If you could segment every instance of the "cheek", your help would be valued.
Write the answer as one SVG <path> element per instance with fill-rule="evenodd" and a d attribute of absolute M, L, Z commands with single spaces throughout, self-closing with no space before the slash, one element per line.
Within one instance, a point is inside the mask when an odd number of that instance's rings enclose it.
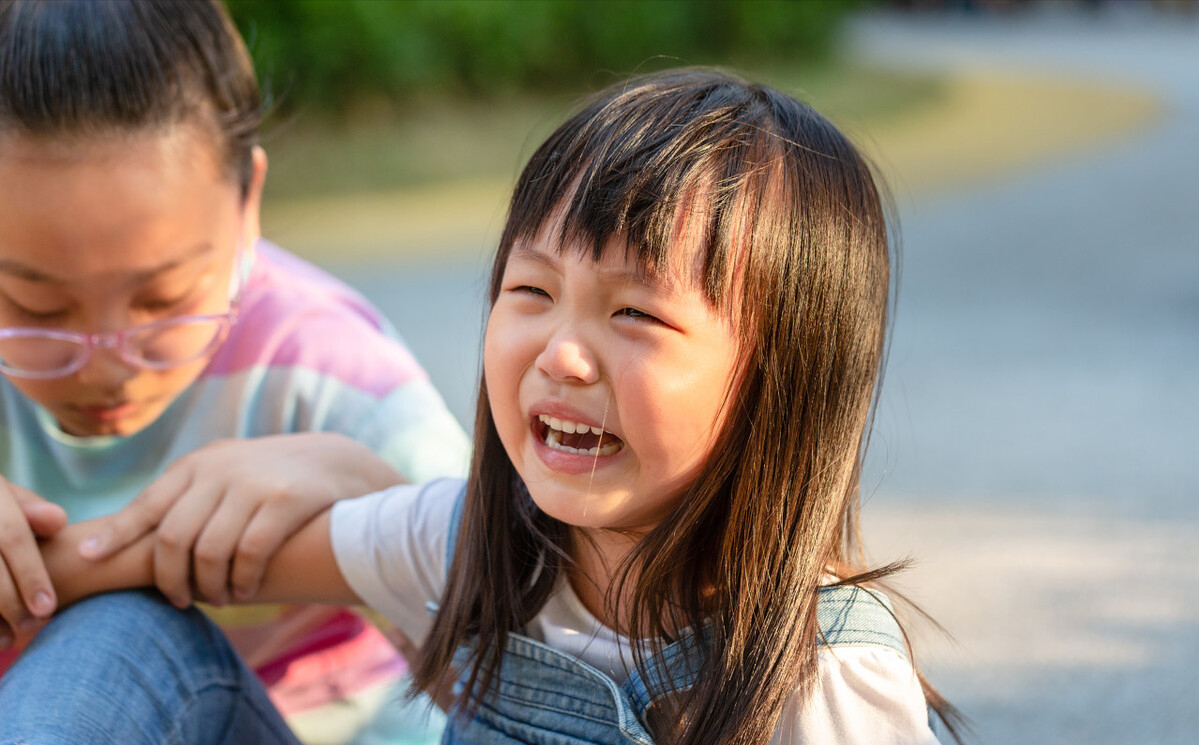
<path fill-rule="evenodd" d="M 147 390 L 148 395 L 157 394 L 166 397 L 173 398 L 194 382 L 200 375 L 208 364 L 208 360 L 201 360 L 194 363 L 164 371 L 144 371 L 147 378 L 143 384 Z"/>
<path fill-rule="evenodd" d="M 68 398 L 76 387 L 69 378 L 65 378 L 49 380 L 32 380 L 16 378 L 7 378 L 14 388 L 28 398 L 48 408 L 53 408 L 55 404 Z"/>
<path fill-rule="evenodd" d="M 730 372 L 725 365 L 710 365 L 696 361 L 689 364 L 653 369 L 635 364 L 629 365 L 618 380 L 617 389 L 622 424 L 631 437 L 641 436 L 640 450 L 643 467 L 659 472 L 666 478 L 691 478 L 710 453 L 723 422 L 723 413 Z"/>
<path fill-rule="evenodd" d="M 519 391 L 521 371 L 526 369 L 529 343 L 527 336 L 517 332 L 515 325 L 508 322 L 503 313 L 494 312 L 488 324 L 484 339 L 483 364 L 488 400 L 496 426 L 502 439 L 506 442 L 512 437 L 514 430 L 522 424 L 519 402 Z"/>

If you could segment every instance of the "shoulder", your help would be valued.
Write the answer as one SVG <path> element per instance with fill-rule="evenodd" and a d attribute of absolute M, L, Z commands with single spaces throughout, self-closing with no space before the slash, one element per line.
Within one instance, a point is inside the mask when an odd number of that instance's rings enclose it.
<path fill-rule="evenodd" d="M 426 634 L 430 619 L 424 604 L 438 599 L 444 586 L 448 567 L 447 557 L 448 537 L 455 507 L 465 486 L 463 479 L 443 478 L 419 485 L 402 485 L 356 499 L 341 501 L 333 506 L 330 527 L 330 539 L 339 569 L 349 585 L 362 600 L 404 631 L 412 641 L 417 642 Z"/>
<path fill-rule="evenodd" d="M 844 745 L 935 745 L 939 742 L 930 727 L 928 709 L 919 680 L 908 659 L 889 649 L 867 646 L 823 648 L 818 652 L 818 682 L 812 696 L 805 701 L 794 695 L 786 706 L 772 744 L 803 745 L 834 742 Z"/>
<path fill-rule="evenodd" d="M 920 682 L 909 659 L 904 637 L 885 594 L 859 587 L 827 587 L 822 589 L 818 615 L 822 636 L 817 654 L 819 679 L 811 697 L 804 701 L 795 695 L 787 704 L 772 743 L 789 745 L 835 742 L 845 745 L 933 745 L 938 742 L 929 725 L 928 709 Z"/>
<path fill-rule="evenodd" d="M 231 375 L 257 367 L 286 368 L 306 376 L 334 381 L 379 398 L 411 380 L 425 379 L 425 373 L 379 311 L 348 285 L 313 265 L 265 241 L 258 242 L 254 264 L 242 298 L 238 319 L 206 373 L 210 375 Z"/>
<path fill-rule="evenodd" d="M 890 649 L 903 656 L 907 656 L 907 644 L 888 597 L 880 591 L 857 586 L 827 586 L 820 589 L 817 610 L 817 619 L 820 631 L 818 642 L 822 647 L 873 646 Z"/>

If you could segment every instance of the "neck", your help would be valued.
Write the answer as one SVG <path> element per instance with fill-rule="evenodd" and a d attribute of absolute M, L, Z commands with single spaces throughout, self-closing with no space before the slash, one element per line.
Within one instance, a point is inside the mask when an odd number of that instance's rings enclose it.
<path fill-rule="evenodd" d="M 635 572 L 631 576 L 614 609 L 610 600 L 612 587 L 625 560 L 640 538 L 640 534 L 610 530 L 577 529 L 573 532 L 571 551 L 575 564 L 569 576 L 573 590 L 586 609 L 605 625 L 629 636 L 628 610 L 632 584 L 636 579 Z"/>

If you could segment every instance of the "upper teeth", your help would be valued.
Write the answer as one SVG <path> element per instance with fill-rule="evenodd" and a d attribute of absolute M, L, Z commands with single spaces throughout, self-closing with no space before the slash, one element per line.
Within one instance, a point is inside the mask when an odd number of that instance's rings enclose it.
<path fill-rule="evenodd" d="M 543 414 L 539 416 L 539 420 L 553 429 L 570 434 L 591 432 L 596 435 L 603 435 L 605 431 L 601 428 L 548 416 Z"/>

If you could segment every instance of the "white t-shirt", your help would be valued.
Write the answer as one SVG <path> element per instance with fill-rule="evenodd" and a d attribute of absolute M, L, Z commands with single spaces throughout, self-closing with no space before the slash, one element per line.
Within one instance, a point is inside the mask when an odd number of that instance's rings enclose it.
<path fill-rule="evenodd" d="M 461 479 L 441 479 L 422 485 L 400 486 L 333 506 L 331 540 L 340 571 L 356 594 L 420 646 L 433 621 L 425 604 L 439 601 L 447 576 L 447 534 L 455 501 L 463 488 Z M 938 741 L 930 729 L 922 689 L 908 660 L 893 650 L 867 645 L 818 649 L 819 686 L 814 696 L 806 702 L 795 697 L 787 704 L 771 743 L 779 745 L 935 745 Z M 625 677 L 625 660 L 631 660 L 629 640 L 601 624 L 564 584 L 535 618 L 527 634 L 559 650 L 575 656 L 620 681 Z"/>

